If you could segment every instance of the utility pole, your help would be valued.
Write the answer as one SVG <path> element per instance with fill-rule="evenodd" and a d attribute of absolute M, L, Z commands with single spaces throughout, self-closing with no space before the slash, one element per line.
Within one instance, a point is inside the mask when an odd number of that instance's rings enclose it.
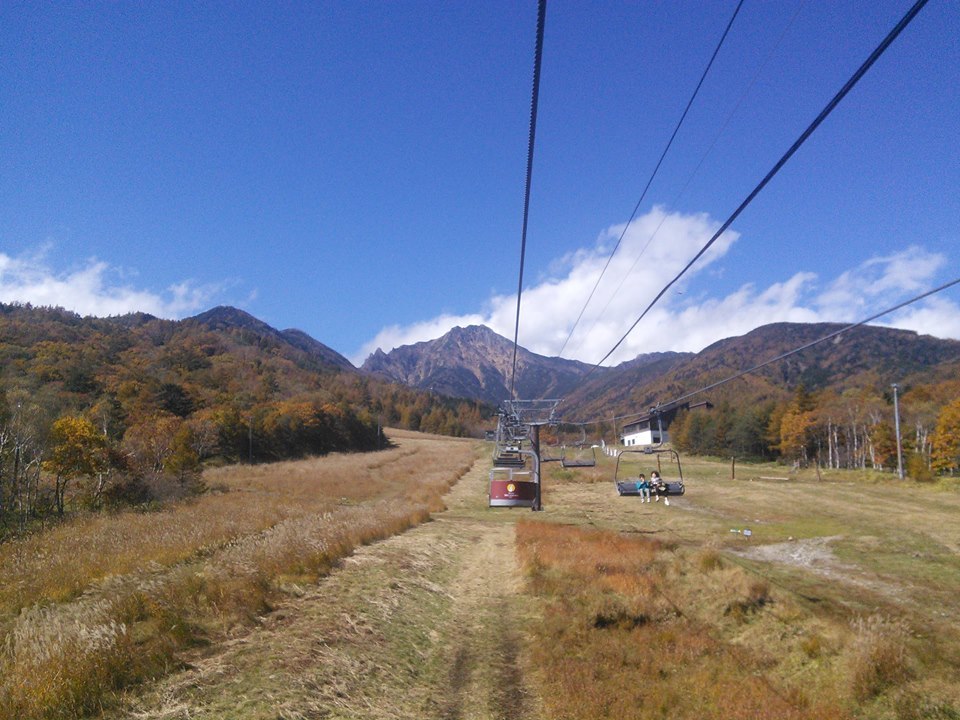
<path fill-rule="evenodd" d="M 900 418 L 898 398 L 898 384 L 892 384 L 895 418 L 895 430 L 897 450 L 898 476 L 900 480 L 904 480 L 904 473 L 902 455 L 902 448 L 900 428 Z"/>

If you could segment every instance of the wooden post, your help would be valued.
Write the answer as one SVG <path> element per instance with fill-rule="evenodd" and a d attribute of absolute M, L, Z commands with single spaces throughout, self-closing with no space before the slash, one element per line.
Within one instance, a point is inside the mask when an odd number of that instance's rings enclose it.
<path fill-rule="evenodd" d="M 735 468 L 735 456 L 731 456 L 731 479 L 735 480 L 736 479 Z"/>

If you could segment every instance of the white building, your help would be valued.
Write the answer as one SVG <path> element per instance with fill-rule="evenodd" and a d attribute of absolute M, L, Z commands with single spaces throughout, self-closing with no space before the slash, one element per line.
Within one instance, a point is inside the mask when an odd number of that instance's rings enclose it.
<path fill-rule="evenodd" d="M 627 447 L 652 445 L 669 442 L 669 437 L 666 430 L 661 430 L 654 418 L 647 417 L 628 424 L 623 427 L 621 443 Z"/>
<path fill-rule="evenodd" d="M 640 416 L 635 420 L 623 426 L 620 438 L 622 445 L 626 447 L 657 445 L 670 442 L 669 434 L 666 429 L 679 410 L 710 409 L 714 406 L 708 401 L 703 401 L 695 404 L 686 403 L 659 408 L 649 414 Z"/>

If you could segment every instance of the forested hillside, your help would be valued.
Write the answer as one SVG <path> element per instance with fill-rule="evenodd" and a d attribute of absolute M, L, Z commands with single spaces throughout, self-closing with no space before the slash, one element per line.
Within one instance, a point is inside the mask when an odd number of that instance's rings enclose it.
<path fill-rule="evenodd" d="M 699 454 L 777 459 L 803 465 L 817 462 L 821 467 L 891 469 L 897 466 L 893 383 L 897 383 L 904 459 L 911 477 L 926 478 L 937 472 L 953 472 L 960 467 L 960 426 L 953 418 L 960 410 L 960 343 L 888 328 L 858 327 L 737 379 L 691 397 L 692 401 L 709 400 L 713 409 L 679 412 L 669 431 L 681 450 Z M 741 337 L 725 339 L 676 365 L 672 370 L 648 382 L 639 381 L 636 370 L 625 367 L 617 378 L 605 378 L 606 391 L 600 393 L 595 383 L 570 401 L 585 413 L 616 406 L 618 414 L 642 412 L 658 403 L 666 404 L 842 329 L 841 325 L 781 323 L 765 326 Z"/>
<path fill-rule="evenodd" d="M 904 458 L 911 476 L 923 478 L 960 468 L 960 426 L 950 418 L 960 414 L 960 342 L 889 328 L 862 326 L 847 330 L 840 324 L 775 323 L 716 343 L 698 353 L 652 352 L 611 368 L 598 368 L 518 350 L 517 395 L 525 399 L 564 398 L 559 413 L 563 428 L 542 430 L 546 444 L 577 443 L 586 432 L 591 442 L 617 442 L 615 428 L 657 406 L 675 410 L 677 399 L 709 403 L 711 409 L 667 414 L 671 435 L 682 450 L 697 454 L 774 459 L 805 465 L 816 461 L 821 467 L 890 469 L 897 466 L 892 384 L 898 384 Z M 455 328 L 441 338 L 371 355 L 363 368 L 407 384 L 481 398 L 506 399 L 511 371 L 512 342 L 483 327 Z M 730 378 L 774 359 L 781 358 L 727 383 Z"/>
<path fill-rule="evenodd" d="M 33 517 L 120 502 L 138 502 L 182 496 L 195 490 L 200 468 L 211 463 L 270 461 L 338 451 L 375 449 L 381 443 L 377 427 L 382 424 L 453 435 L 477 434 L 489 409 L 374 379 L 356 371 L 344 357 L 297 330 L 278 331 L 235 308 L 217 308 L 185 321 L 168 321 L 141 314 L 110 318 L 84 318 L 64 310 L 0 304 L 0 531 L 24 525 Z"/>

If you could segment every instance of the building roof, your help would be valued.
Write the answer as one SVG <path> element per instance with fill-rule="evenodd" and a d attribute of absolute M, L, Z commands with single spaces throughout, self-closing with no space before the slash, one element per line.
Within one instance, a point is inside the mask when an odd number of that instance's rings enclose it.
<path fill-rule="evenodd" d="M 640 415 L 634 420 L 624 425 L 622 431 L 623 434 L 628 434 L 628 429 L 638 425 L 638 430 L 634 430 L 630 432 L 637 432 L 641 426 L 651 427 L 651 421 L 655 419 L 659 413 L 665 430 L 680 409 L 687 410 L 702 408 L 709 410 L 715 406 L 708 401 L 702 401 L 697 403 L 683 403 L 666 408 L 655 408 L 645 414 Z"/>

